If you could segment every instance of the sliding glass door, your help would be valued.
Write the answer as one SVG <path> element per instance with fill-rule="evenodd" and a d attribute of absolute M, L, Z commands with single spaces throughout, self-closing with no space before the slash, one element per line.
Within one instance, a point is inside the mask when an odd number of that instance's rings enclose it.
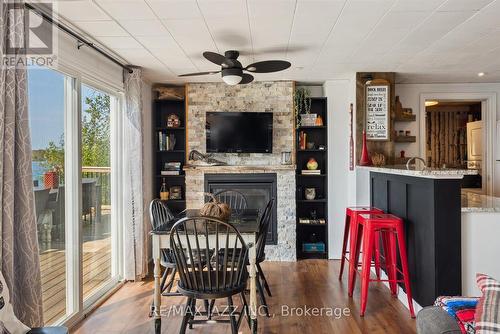
<path fill-rule="evenodd" d="M 112 162 L 117 160 L 116 142 L 119 142 L 116 129 L 118 98 L 116 94 L 85 84 L 76 76 L 69 76 L 51 69 L 35 67 L 28 71 L 28 92 L 33 154 L 33 177 L 40 255 L 44 319 L 46 324 L 62 323 L 67 319 L 78 316 L 119 282 L 119 239 L 115 204 L 119 198 L 116 188 L 118 176 Z"/>
<path fill-rule="evenodd" d="M 66 231 L 69 223 L 66 219 L 65 163 L 66 152 L 65 137 L 66 139 L 65 117 L 67 113 L 65 99 L 67 82 L 71 83 L 74 79 L 55 71 L 38 68 L 29 71 L 28 79 L 30 123 L 31 128 L 33 183 L 35 199 L 35 208 L 37 224 L 42 284 L 42 295 L 44 318 L 47 323 L 52 323 L 67 315 L 67 272 Z"/>

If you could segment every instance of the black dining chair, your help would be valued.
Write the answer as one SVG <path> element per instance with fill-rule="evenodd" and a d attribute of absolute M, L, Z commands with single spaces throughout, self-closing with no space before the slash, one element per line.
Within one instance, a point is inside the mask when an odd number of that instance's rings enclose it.
<path fill-rule="evenodd" d="M 179 295 L 176 293 L 172 294 L 171 291 L 174 283 L 177 270 L 175 260 L 171 250 L 167 249 L 161 249 L 161 257 L 160 262 L 161 266 L 165 268 L 160 285 L 160 290 L 164 296 L 175 295 Z M 150 220 L 153 230 L 164 224 L 172 221 L 176 218 L 169 209 L 160 199 L 153 199 L 150 204 Z M 171 278 L 167 281 L 168 276 Z"/>
<path fill-rule="evenodd" d="M 248 278 L 248 273 L 246 267 L 248 259 L 248 248 L 238 230 L 230 224 L 214 218 L 206 217 L 194 217 L 179 220 L 172 228 L 170 234 L 170 241 L 180 278 L 178 285 L 178 291 L 187 298 L 184 314 L 179 334 L 184 334 L 188 325 L 192 328 L 193 324 L 207 322 L 208 319 L 200 320 L 195 319 L 196 301 L 200 299 L 205 300 L 227 299 L 229 320 L 216 320 L 216 322 L 230 322 L 232 334 L 237 334 L 244 314 L 248 314 L 248 307 L 244 293 Z M 237 312 L 234 306 L 232 297 L 239 294 L 243 303 L 243 308 L 242 312 Z M 208 259 L 213 251 L 224 256 L 214 256 L 208 263 L 204 263 L 197 254 L 205 254 Z"/>
<path fill-rule="evenodd" d="M 270 199 L 260 217 L 259 222 L 259 230 L 257 234 L 256 243 L 256 264 L 257 272 L 258 276 L 256 282 L 260 300 L 261 304 L 265 307 L 266 316 L 270 317 L 269 310 L 264 292 L 264 287 L 270 298 L 272 295 L 270 289 L 263 271 L 260 264 L 265 261 L 265 248 L 269 226 L 271 221 L 272 215 L 272 210 L 274 203 L 274 199 Z M 223 255 L 219 250 L 219 257 L 220 259 Z M 249 262 L 246 263 L 249 265 Z"/>
<path fill-rule="evenodd" d="M 247 209 L 247 201 L 245 196 L 240 192 L 236 190 L 223 190 L 214 194 L 214 196 L 219 202 L 227 204 L 231 210 L 232 216 L 241 216 L 243 212 Z"/>

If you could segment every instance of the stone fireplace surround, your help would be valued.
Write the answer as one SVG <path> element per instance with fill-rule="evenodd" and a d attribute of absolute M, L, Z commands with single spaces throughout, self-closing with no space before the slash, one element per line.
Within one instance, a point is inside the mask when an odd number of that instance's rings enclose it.
<path fill-rule="evenodd" d="M 266 245 L 266 259 L 273 261 L 296 261 L 296 243 L 295 228 L 296 220 L 295 197 L 295 165 L 281 165 L 281 152 L 291 152 L 295 158 L 294 134 L 293 81 L 277 81 L 275 82 L 256 82 L 246 85 L 229 86 L 223 83 L 194 83 L 188 85 L 187 90 L 188 109 L 187 114 L 187 152 L 194 149 L 206 153 L 206 141 L 205 130 L 206 112 L 212 111 L 273 112 L 273 152 L 269 154 L 214 154 L 213 157 L 228 164 L 227 166 L 195 166 L 186 165 L 184 169 L 186 176 L 186 208 L 199 208 L 204 202 L 205 174 L 231 174 L 272 173 L 276 174 L 277 184 L 277 245 Z"/>

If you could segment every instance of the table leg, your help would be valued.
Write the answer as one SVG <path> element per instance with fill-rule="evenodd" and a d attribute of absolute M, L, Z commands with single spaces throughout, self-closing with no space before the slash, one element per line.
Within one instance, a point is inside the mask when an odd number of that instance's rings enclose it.
<path fill-rule="evenodd" d="M 249 248 L 249 254 L 250 274 L 249 272 L 250 280 L 250 314 L 251 330 L 253 334 L 257 333 L 257 288 L 256 281 L 257 277 L 256 272 L 256 254 L 255 243 Z"/>
<path fill-rule="evenodd" d="M 153 314 L 155 322 L 155 334 L 161 334 L 161 291 L 160 287 L 161 277 L 160 252 L 158 236 L 153 236 L 152 244 L 153 244 L 154 273 L 154 312 Z"/>

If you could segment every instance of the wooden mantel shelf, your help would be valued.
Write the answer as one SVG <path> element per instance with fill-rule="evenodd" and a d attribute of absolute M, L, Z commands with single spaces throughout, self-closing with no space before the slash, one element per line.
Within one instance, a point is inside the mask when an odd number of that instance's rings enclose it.
<path fill-rule="evenodd" d="M 287 165 L 225 165 L 213 166 L 195 165 L 191 165 L 187 164 L 184 168 L 186 172 L 198 170 L 202 171 L 220 173 L 239 173 L 261 171 L 265 172 L 282 171 L 295 171 L 297 166 L 293 164 Z"/>

